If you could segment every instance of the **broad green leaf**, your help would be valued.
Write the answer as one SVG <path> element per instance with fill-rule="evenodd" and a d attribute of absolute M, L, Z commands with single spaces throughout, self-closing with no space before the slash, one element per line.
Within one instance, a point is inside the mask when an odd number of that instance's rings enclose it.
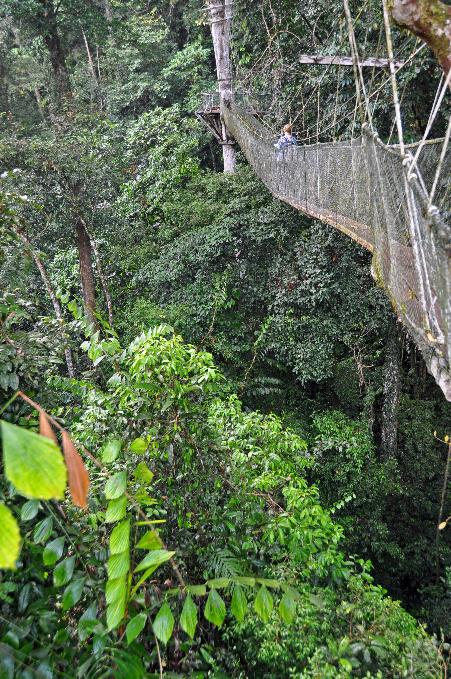
<path fill-rule="evenodd" d="M 168 604 L 165 602 L 161 607 L 156 616 L 153 622 L 153 629 L 156 636 L 159 640 L 166 644 L 169 640 L 172 634 L 174 626 L 174 617 Z"/>
<path fill-rule="evenodd" d="M 126 608 L 126 600 L 125 596 L 116 599 L 109 605 L 107 607 L 106 617 L 108 630 L 110 631 L 119 625 L 122 621 L 124 617 Z"/>
<path fill-rule="evenodd" d="M 112 602 L 120 598 L 125 598 L 126 592 L 126 577 L 122 576 L 114 579 L 109 579 L 107 582 L 105 592 L 105 597 L 107 604 L 111 604 Z"/>
<path fill-rule="evenodd" d="M 126 513 L 127 499 L 125 496 L 109 501 L 105 515 L 105 523 L 113 523 L 120 520 L 124 518 Z"/>
<path fill-rule="evenodd" d="M 239 576 L 234 578 L 234 581 L 238 583 L 239 584 L 251 587 L 255 587 L 255 578 L 251 577 L 243 576 Z"/>
<path fill-rule="evenodd" d="M 207 591 L 205 583 L 200 585 L 191 585 L 186 588 L 188 592 L 195 596 L 205 596 Z"/>
<path fill-rule="evenodd" d="M 153 566 L 158 566 L 172 558 L 176 552 L 164 550 L 154 550 L 148 553 L 144 558 L 138 565 L 135 569 L 135 573 L 141 571 Z"/>
<path fill-rule="evenodd" d="M 26 610 L 30 601 L 30 597 L 32 589 L 31 583 L 27 583 L 22 588 L 19 594 L 18 601 L 18 610 L 21 614 Z"/>
<path fill-rule="evenodd" d="M 114 475 L 106 481 L 104 493 L 107 499 L 116 499 L 123 495 L 126 489 L 126 472 L 122 471 Z"/>
<path fill-rule="evenodd" d="M 161 540 L 158 535 L 155 531 L 148 531 L 139 541 L 135 547 L 143 549 L 153 550 L 161 548 L 161 544 L 162 544 Z"/>
<path fill-rule="evenodd" d="M 129 550 L 118 554 L 114 554 L 109 557 L 107 565 L 108 577 L 110 579 L 114 579 L 125 575 L 129 571 L 130 565 Z"/>
<path fill-rule="evenodd" d="M 127 643 L 130 645 L 138 636 L 144 628 L 147 620 L 147 613 L 139 613 L 131 619 L 127 625 L 126 629 L 126 633 Z"/>
<path fill-rule="evenodd" d="M 284 590 L 289 593 L 292 599 L 296 602 L 300 601 L 300 595 L 299 591 L 295 588 L 291 586 L 285 586 Z"/>
<path fill-rule="evenodd" d="M 291 591 L 286 591 L 283 596 L 279 604 L 278 608 L 279 614 L 283 621 L 288 624 L 291 624 L 296 614 L 296 605 L 295 601 L 290 592 Z"/>
<path fill-rule="evenodd" d="M 53 530 L 53 521 L 52 517 L 47 517 L 36 525 L 33 535 L 33 542 L 39 544 L 44 543 L 50 536 Z"/>
<path fill-rule="evenodd" d="M 36 668 L 36 672 L 35 676 L 40 678 L 38 679 L 54 679 L 54 675 L 52 670 L 50 666 L 45 662 L 41 662 Z"/>
<path fill-rule="evenodd" d="M 326 606 L 326 604 L 324 600 L 321 596 L 314 594 L 309 594 L 309 598 L 312 604 L 320 610 L 325 610 Z"/>
<path fill-rule="evenodd" d="M 256 578 L 255 581 L 259 584 L 267 586 L 265 587 L 273 588 L 277 589 L 280 588 L 281 584 L 278 580 L 265 578 Z"/>
<path fill-rule="evenodd" d="M 137 480 L 141 480 L 145 482 L 150 483 L 154 476 L 153 472 L 149 469 L 145 462 L 140 462 L 137 466 L 135 470 L 134 475 Z"/>
<path fill-rule="evenodd" d="M 42 557 L 44 565 L 49 566 L 53 566 L 61 557 L 63 553 L 65 539 L 64 537 L 60 537 L 53 540 L 46 545 L 43 551 Z"/>
<path fill-rule="evenodd" d="M 5 505 L 0 503 L 0 568 L 9 569 L 15 569 L 15 564 L 19 555 L 20 547 L 20 533 L 18 525 L 11 511 Z"/>
<path fill-rule="evenodd" d="M 130 593 L 130 600 L 134 595 L 142 584 L 149 578 L 158 567 L 158 563 L 157 565 L 152 566 L 146 570 L 145 571 L 136 584 L 135 584 Z"/>
<path fill-rule="evenodd" d="M 242 622 L 245 616 L 247 608 L 247 600 L 245 594 L 243 590 L 238 583 L 234 588 L 231 604 L 231 611 L 234 616 L 238 622 Z"/>
<path fill-rule="evenodd" d="M 83 590 L 85 579 L 81 578 L 73 581 L 65 588 L 62 599 L 62 608 L 64 612 L 70 609 L 80 600 Z"/>
<path fill-rule="evenodd" d="M 92 633 L 99 623 L 97 619 L 97 606 L 94 601 L 86 610 L 81 617 L 79 622 L 78 629 L 78 634 L 81 642 L 82 641 L 86 640 Z"/>
<path fill-rule="evenodd" d="M 2 638 L 2 642 L 5 642 L 10 646 L 16 649 L 20 649 L 20 642 L 19 638 L 13 629 L 9 629 L 4 635 Z M 0 675 L 3 679 L 3 675 L 0 674 Z"/>
<path fill-rule="evenodd" d="M 29 500 L 22 505 L 21 514 L 21 521 L 26 522 L 32 520 L 37 514 L 39 510 L 40 506 L 40 502 L 37 500 Z"/>
<path fill-rule="evenodd" d="M 193 638 L 196 630 L 198 617 L 197 616 L 197 607 L 190 595 L 188 594 L 185 599 L 184 605 L 181 613 L 180 620 L 180 624 L 182 628 L 191 639 Z"/>
<path fill-rule="evenodd" d="M 66 628 L 62 629 L 60 628 L 55 635 L 53 639 L 53 642 L 58 645 L 63 644 L 70 639 L 70 633 L 68 629 Z"/>
<path fill-rule="evenodd" d="M 133 453 L 141 454 L 145 453 L 147 449 L 147 445 L 146 441 L 142 438 L 137 438 L 131 443 L 130 447 L 130 451 L 135 452 Z"/>
<path fill-rule="evenodd" d="M 257 614 L 265 624 L 268 622 L 273 608 L 273 600 L 271 595 L 267 589 L 265 585 L 262 585 L 259 590 L 255 599 L 254 604 L 254 608 Z"/>
<path fill-rule="evenodd" d="M 130 522 L 129 520 L 125 520 L 116 526 L 113 530 L 110 537 L 109 545 L 111 554 L 118 554 L 129 550 Z"/>
<path fill-rule="evenodd" d="M 19 493 L 27 497 L 39 499 L 63 499 L 66 486 L 67 476 L 66 468 L 63 457 L 58 447 L 49 439 L 21 427 L 9 423 L 2 420 L 1 425 L 4 459 L 4 469 L 6 478 L 12 483 Z"/>
<path fill-rule="evenodd" d="M 102 450 L 101 455 L 102 463 L 106 464 L 110 463 L 116 460 L 121 450 L 121 440 L 115 439 L 106 443 L 106 444 Z"/>
<path fill-rule="evenodd" d="M 226 611 L 225 603 L 219 594 L 216 589 L 211 589 L 204 610 L 204 615 L 207 620 L 218 627 L 221 627 L 225 619 Z"/>
<path fill-rule="evenodd" d="M 58 563 L 53 572 L 53 581 L 55 587 L 60 587 L 66 584 L 71 580 L 73 573 L 75 565 L 75 556 L 71 556 Z"/>
<path fill-rule="evenodd" d="M 221 589 L 227 587 L 230 583 L 231 582 L 230 578 L 215 578 L 217 579 L 212 579 L 207 581 L 207 584 L 209 588 L 217 589 Z"/>

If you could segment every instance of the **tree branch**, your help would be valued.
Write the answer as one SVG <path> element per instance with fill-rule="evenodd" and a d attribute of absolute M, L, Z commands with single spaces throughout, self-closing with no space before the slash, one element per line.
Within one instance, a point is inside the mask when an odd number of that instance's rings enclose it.
<path fill-rule="evenodd" d="M 391 17 L 397 25 L 404 27 L 426 42 L 432 50 L 444 71 L 446 75 L 451 68 L 451 7 L 440 0 L 391 0 Z"/>

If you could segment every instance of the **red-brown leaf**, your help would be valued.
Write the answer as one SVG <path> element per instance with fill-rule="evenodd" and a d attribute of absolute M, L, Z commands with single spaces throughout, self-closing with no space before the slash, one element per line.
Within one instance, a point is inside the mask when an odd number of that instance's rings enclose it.
<path fill-rule="evenodd" d="M 39 419 L 40 435 L 44 436 L 50 439 L 58 446 L 58 442 L 55 433 L 47 417 L 43 412 L 39 412 Z"/>
<path fill-rule="evenodd" d="M 62 438 L 64 456 L 68 472 L 69 487 L 73 502 L 77 506 L 84 508 L 87 506 L 87 498 L 89 487 L 89 476 L 86 468 L 72 441 L 66 431 L 63 431 Z"/>

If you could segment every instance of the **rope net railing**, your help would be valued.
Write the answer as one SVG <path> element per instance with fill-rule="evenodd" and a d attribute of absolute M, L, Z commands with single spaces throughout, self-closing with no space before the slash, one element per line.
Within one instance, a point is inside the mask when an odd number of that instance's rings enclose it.
<path fill-rule="evenodd" d="M 368 125 L 364 125 L 360 136 L 351 140 L 292 146 L 276 152 L 272 133 L 243 107 L 233 104 L 221 110 L 227 128 L 241 148 L 254 171 L 274 196 L 310 216 L 337 228 L 373 253 L 373 274 L 388 295 L 396 312 L 424 357 L 428 368 L 447 399 L 451 401 L 451 230 L 447 222 L 451 212 L 447 194 L 450 165 L 450 153 L 443 153 L 443 140 L 429 140 L 416 155 L 416 144 L 406 146 L 403 156 L 399 147 L 385 145 Z M 430 191 L 434 184 L 434 206 L 430 205 Z M 435 173 L 440 158 L 442 165 L 439 179 Z"/>

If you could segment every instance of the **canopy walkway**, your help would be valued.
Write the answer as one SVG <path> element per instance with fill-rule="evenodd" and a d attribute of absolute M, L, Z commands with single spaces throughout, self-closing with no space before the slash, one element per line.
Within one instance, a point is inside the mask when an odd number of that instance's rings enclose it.
<path fill-rule="evenodd" d="M 416 165 L 414 160 L 415 144 L 406 149 L 409 153 L 403 158 L 397 146 L 386 146 L 365 126 L 361 137 L 346 141 L 287 147 L 281 159 L 274 148 L 274 138 L 253 114 L 232 104 L 222 108 L 222 116 L 229 132 L 238 143 L 255 172 L 274 196 L 310 216 L 336 228 L 373 253 L 373 274 L 388 295 L 396 312 L 425 358 L 428 367 L 447 399 L 451 401 L 451 230 L 441 213 L 429 203 L 430 192 L 444 140 L 427 141 Z M 449 154 L 445 154 L 442 176 L 449 177 Z M 436 189 L 437 204 L 442 203 L 445 183 Z"/>
<path fill-rule="evenodd" d="M 451 210 L 447 197 L 449 188 L 451 117 L 443 139 L 430 139 L 432 127 L 451 84 L 451 70 L 444 69 L 422 140 L 414 144 L 405 144 L 396 74 L 416 57 L 426 44 L 409 46 L 409 39 L 398 41 L 398 50 L 403 60 L 395 60 L 387 0 L 382 0 L 383 28 L 385 32 L 387 56 L 361 58 L 356 37 L 356 21 L 361 23 L 367 8 L 365 0 L 353 21 L 348 0 L 343 0 L 343 15 L 340 10 L 329 35 L 331 40 L 343 17 L 348 30 L 341 33 L 334 55 L 298 55 L 297 62 L 326 68 L 322 76 L 309 80 L 309 71 L 292 83 L 286 99 L 278 81 L 283 73 L 293 73 L 292 56 L 285 64 L 278 41 L 279 28 L 275 26 L 267 47 L 239 83 L 246 97 L 244 103 L 237 95 L 237 88 L 233 87 L 229 47 L 233 0 L 210 0 L 209 12 L 218 76 L 218 97 L 208 94 L 198 117 L 213 133 L 223 146 L 224 170 L 231 172 L 229 158 L 233 143 L 238 144 L 255 172 L 275 197 L 310 216 L 336 228 L 373 253 L 372 273 L 377 282 L 386 292 L 399 318 L 422 353 L 429 369 L 447 399 L 451 402 L 451 228 L 448 224 Z M 288 145 L 281 151 L 274 148 L 275 132 L 261 122 L 274 105 L 280 110 L 271 112 L 273 120 L 300 120 L 304 144 Z M 249 106 L 247 94 L 257 76 L 258 91 L 272 81 L 275 90 L 272 97 L 265 97 L 270 109 L 262 116 Z M 381 92 L 390 85 L 395 117 L 385 144 L 376 133 L 378 119 L 387 130 L 388 115 L 378 103 Z M 335 98 L 321 107 L 321 86 L 331 68 L 337 68 Z M 340 67 L 353 66 L 355 94 L 341 96 Z M 340 56 L 346 33 L 351 56 Z M 293 119 L 288 111 L 294 101 L 300 110 Z M 393 129 L 397 129 L 398 145 L 390 145 Z M 389 78 L 376 76 L 389 68 Z M 271 73 L 276 63 L 277 78 L 271 80 Z M 308 113 L 308 103 L 314 110 Z"/>

